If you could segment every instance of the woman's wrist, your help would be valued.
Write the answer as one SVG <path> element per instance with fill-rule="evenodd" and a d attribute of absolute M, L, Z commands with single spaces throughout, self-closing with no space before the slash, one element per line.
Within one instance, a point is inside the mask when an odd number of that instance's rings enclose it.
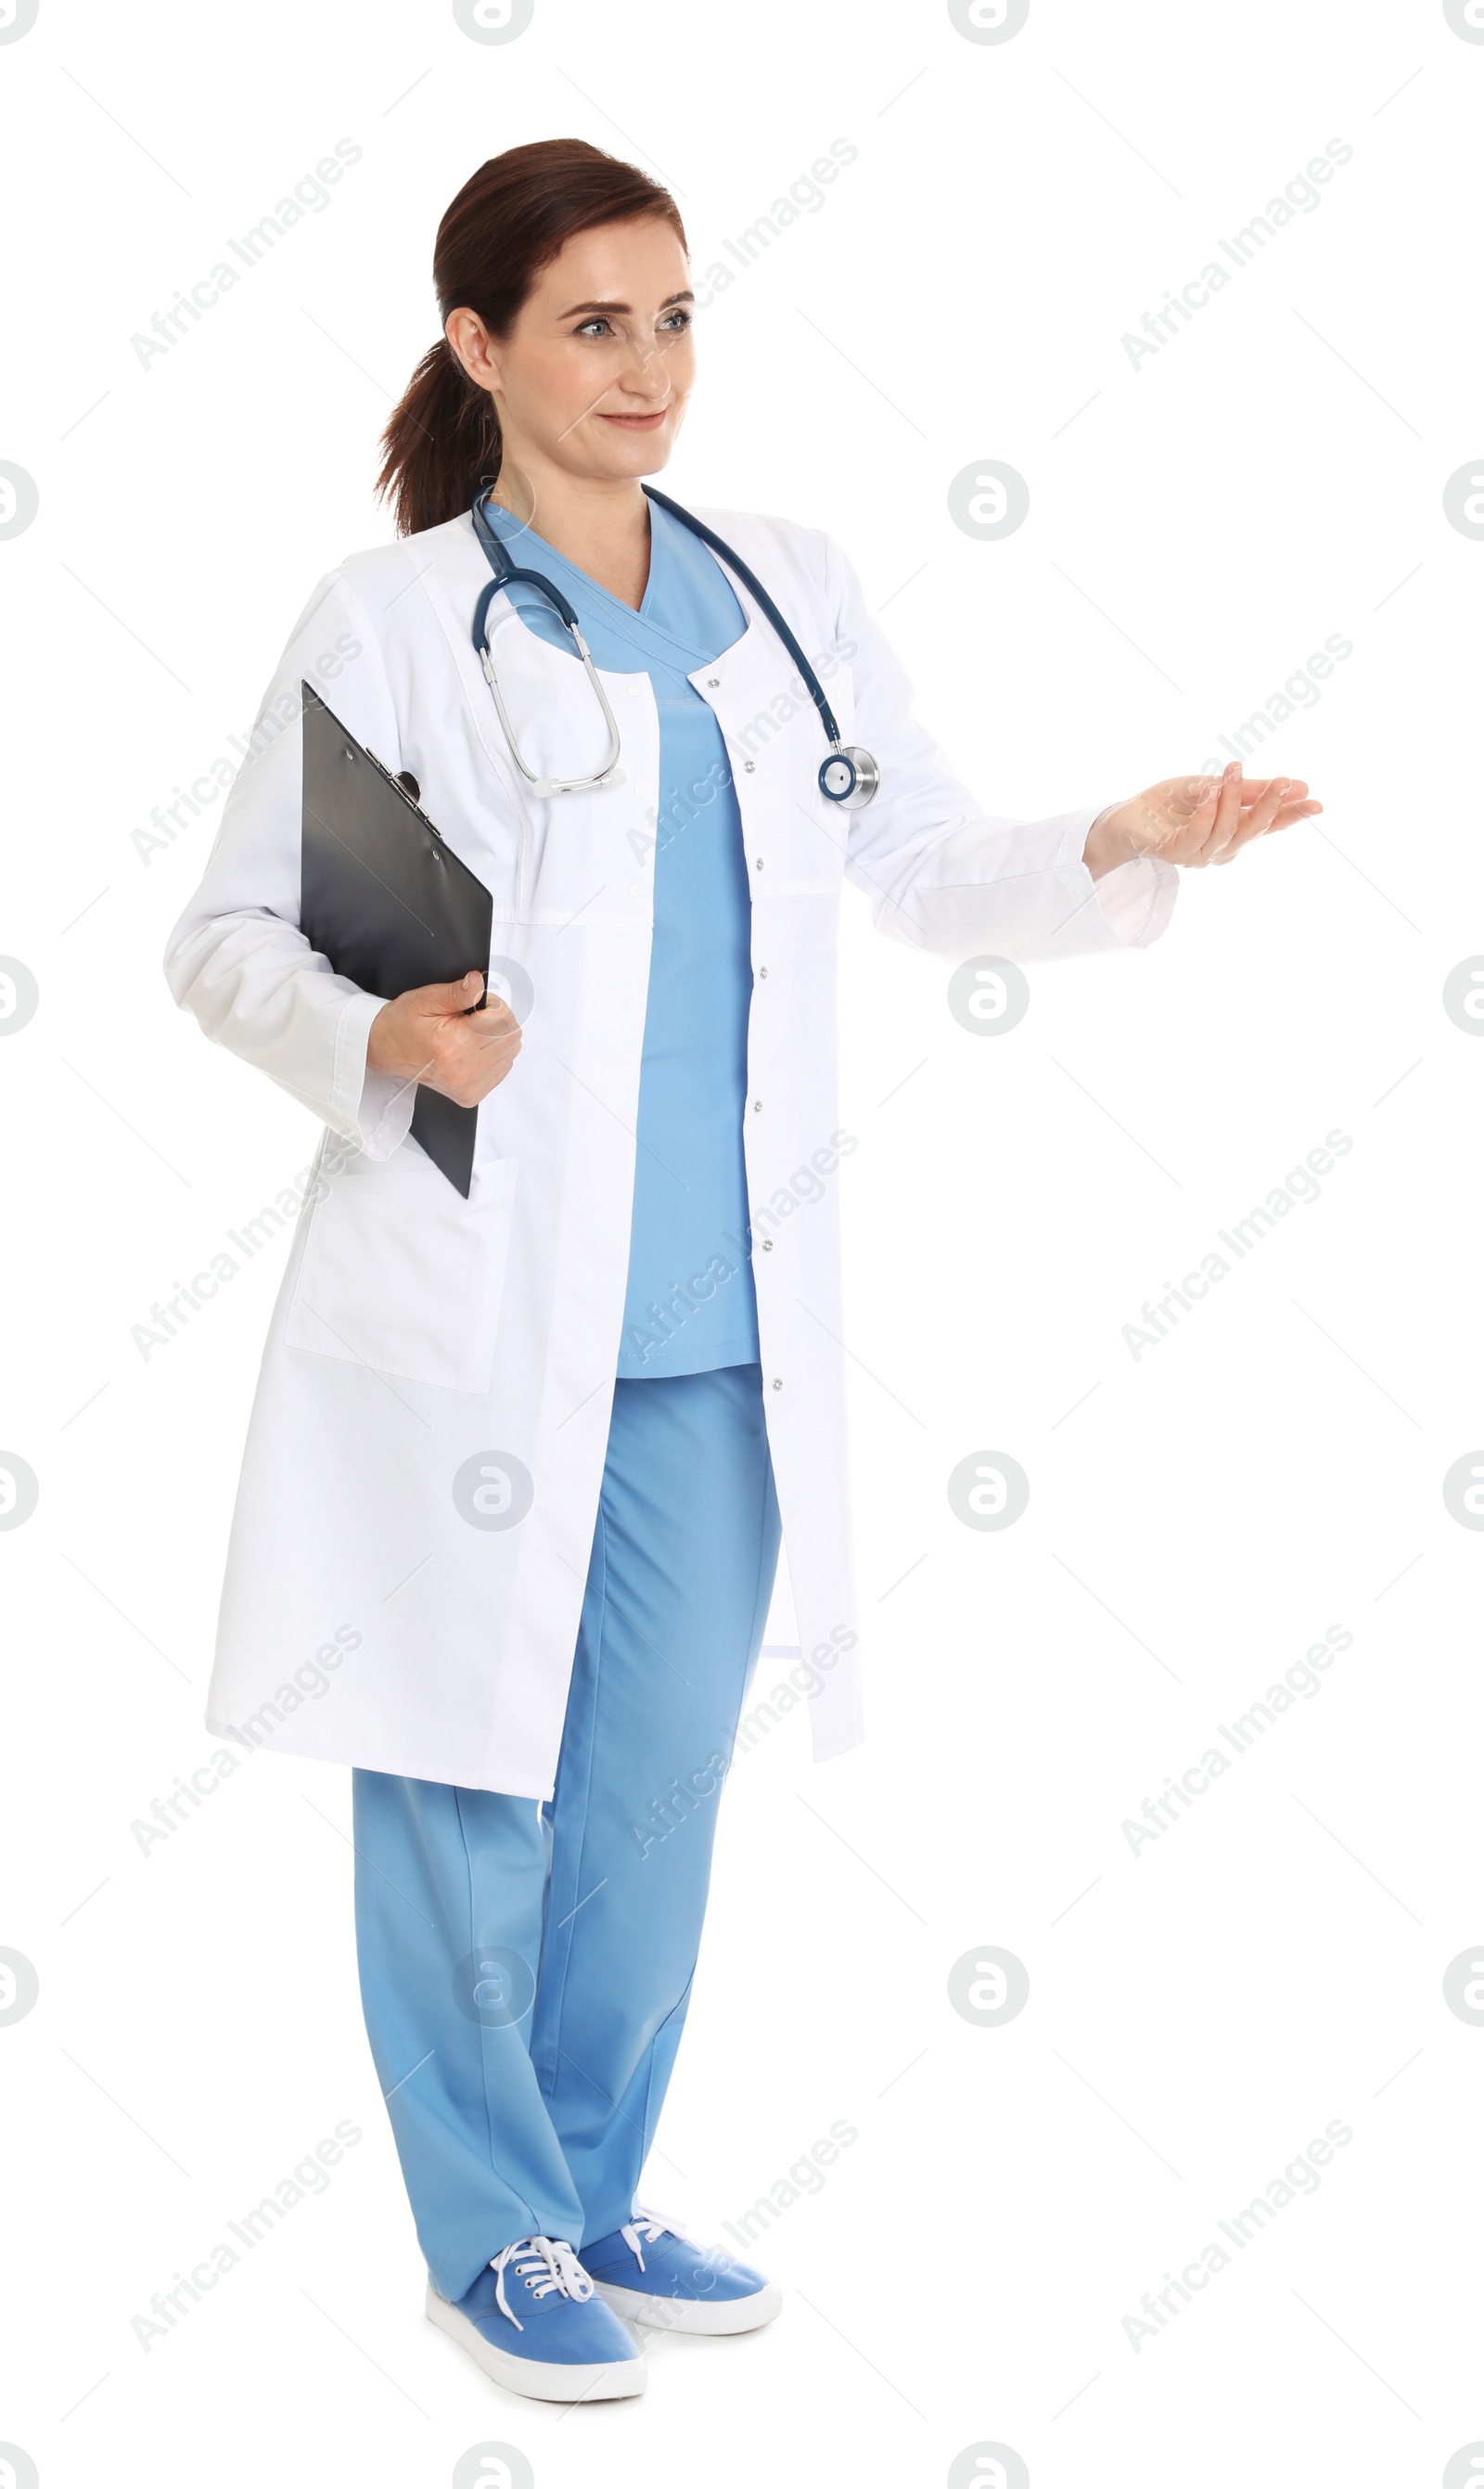
<path fill-rule="evenodd" d="M 1084 845 L 1083 860 L 1095 881 L 1133 859 L 1135 852 L 1118 822 L 1125 806 L 1121 802 L 1104 808 L 1092 824 Z"/>
<path fill-rule="evenodd" d="M 415 1077 L 406 1058 L 407 1053 L 394 1002 L 385 1002 L 371 1022 L 367 1036 L 366 1063 L 369 1069 L 391 1076 Z"/>

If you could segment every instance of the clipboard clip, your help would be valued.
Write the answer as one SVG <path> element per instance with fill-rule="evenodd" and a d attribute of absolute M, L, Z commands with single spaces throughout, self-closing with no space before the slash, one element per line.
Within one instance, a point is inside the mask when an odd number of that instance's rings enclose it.
<path fill-rule="evenodd" d="M 444 844 L 441 830 L 420 806 L 420 789 L 417 780 L 410 770 L 393 774 L 369 747 L 362 747 L 366 756 L 381 774 L 438 841 L 441 846 Z"/>

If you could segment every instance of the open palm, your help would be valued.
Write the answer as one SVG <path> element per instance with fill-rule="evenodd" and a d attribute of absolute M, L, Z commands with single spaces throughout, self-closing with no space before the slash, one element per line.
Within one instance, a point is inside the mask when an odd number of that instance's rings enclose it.
<path fill-rule="evenodd" d="M 1285 778 L 1247 780 L 1234 761 L 1219 778 L 1184 776 L 1162 781 L 1104 814 L 1099 828 L 1127 861 L 1146 856 L 1186 868 L 1228 863 L 1251 841 L 1319 814 L 1324 806 L 1308 798 L 1306 782 Z"/>

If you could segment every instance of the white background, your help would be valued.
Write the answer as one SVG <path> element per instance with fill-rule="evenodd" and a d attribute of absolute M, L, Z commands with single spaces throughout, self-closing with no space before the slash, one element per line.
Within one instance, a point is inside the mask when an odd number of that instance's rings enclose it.
<path fill-rule="evenodd" d="M 581 2482 L 943 2481 L 966 2447 L 1013 2446 L 1037 2489 L 1074 2484 L 1431 2483 L 1483 2432 L 1480 2081 L 1484 2035 L 1443 2002 L 1444 1968 L 1480 1940 L 1478 1537 L 1444 1509 L 1442 1474 L 1479 1443 L 1477 1045 L 1441 1009 L 1443 976 L 1484 946 L 1477 760 L 1479 545 L 1444 517 L 1444 483 L 1481 450 L 1476 285 L 1483 51 L 1433 6 L 1043 2 L 1008 43 L 970 42 L 943 8 L 544 0 L 517 42 L 477 43 L 445 7 L 274 0 L 241 13 L 43 4 L 38 24 L 1 51 L 11 376 L 0 453 L 37 480 L 39 516 L 1 548 L 11 840 L 0 949 L 36 975 L 41 1008 L 4 1043 L 9 1342 L 0 1439 L 41 1480 L 35 1517 L 0 1539 L 7 1604 L 0 1939 L 36 1965 L 40 2002 L 0 2033 L 5 2135 L 1 2431 L 44 2482 L 447 2482 L 471 2446 L 514 2446 L 544 2489 Z M 1354 648 L 1259 760 L 1309 778 L 1323 819 L 1184 887 L 1156 950 L 1039 971 L 1015 1031 L 972 1037 L 946 1008 L 947 966 L 876 939 L 854 895 L 844 920 L 845 1203 L 855 1501 L 870 1647 L 870 1742 L 816 1772 L 796 1712 L 739 1762 L 725 1808 L 702 1966 L 649 2191 L 719 2238 L 841 2119 L 859 2136 L 757 2250 L 788 2291 L 784 2319 L 747 2341 L 657 2345 L 644 2399 L 563 2416 L 503 2396 L 420 2317 L 422 2274 L 355 1993 L 346 1774 L 257 1757 L 145 1855 L 130 1825 L 214 1749 L 200 1719 L 235 1473 L 281 1244 L 146 1360 L 130 1330 L 312 1157 L 310 1119 L 172 1010 L 157 958 L 207 855 L 211 816 L 145 862 L 130 835 L 243 734 L 295 615 L 326 570 L 391 530 L 371 496 L 378 430 L 438 326 L 428 271 L 440 213 L 485 156 L 566 133 L 631 155 L 672 184 L 701 271 L 838 137 L 859 157 L 700 318 L 700 382 L 669 490 L 825 527 L 854 558 L 947 749 L 991 810 L 1044 815 L 1199 766 L 1335 633 Z M 330 2183 L 147 2352 L 129 2323 L 343 2119 L 363 2130 Z M 129 344 L 342 137 L 364 152 L 316 214 L 148 369 Z M 1135 1856 L 1121 1827 L 1334 1624 L 1353 1645 L 1188 1812 Z M 1122 1330 L 1335 1130 L 1354 1147 L 1179 1328 L 1135 1359 Z M 1353 158 L 1163 350 L 1133 366 L 1121 341 L 1334 138 Z M 1199 2295 L 1135 2346 L 1123 2324 L 1333 2120 L 1354 2139 Z M 987 1446 L 1021 1462 L 1031 1503 L 1004 1534 L 963 1528 L 944 1492 L 955 1464 Z M 951 479 L 986 457 L 1026 477 L 1031 514 L 1004 542 L 974 542 L 949 517 Z M 955 2012 L 949 1970 L 988 1944 L 1026 1964 L 1029 2004 L 998 2029 Z"/>

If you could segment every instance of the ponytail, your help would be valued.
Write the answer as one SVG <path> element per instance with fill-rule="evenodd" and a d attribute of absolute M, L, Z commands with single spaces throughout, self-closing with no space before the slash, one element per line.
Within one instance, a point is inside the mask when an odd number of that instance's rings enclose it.
<path fill-rule="evenodd" d="M 378 496 L 391 496 L 397 533 L 404 535 L 427 529 L 470 507 L 483 485 L 497 480 L 502 457 L 499 423 L 491 394 L 469 379 L 445 335 L 424 355 L 382 436 L 385 455 L 377 485 Z"/>
<path fill-rule="evenodd" d="M 645 215 L 662 216 L 687 245 L 680 215 L 670 193 L 642 171 L 581 140 L 551 140 L 509 150 L 483 165 L 449 205 L 437 230 L 433 274 L 442 318 L 464 306 L 477 313 L 491 336 L 507 336 L 538 275 L 573 236 L 595 226 Z M 376 486 L 378 497 L 390 498 L 398 534 L 407 535 L 443 524 L 471 506 L 481 488 L 498 480 L 503 451 L 493 396 L 469 378 L 445 335 L 424 355 L 382 436 L 384 456 Z"/>

